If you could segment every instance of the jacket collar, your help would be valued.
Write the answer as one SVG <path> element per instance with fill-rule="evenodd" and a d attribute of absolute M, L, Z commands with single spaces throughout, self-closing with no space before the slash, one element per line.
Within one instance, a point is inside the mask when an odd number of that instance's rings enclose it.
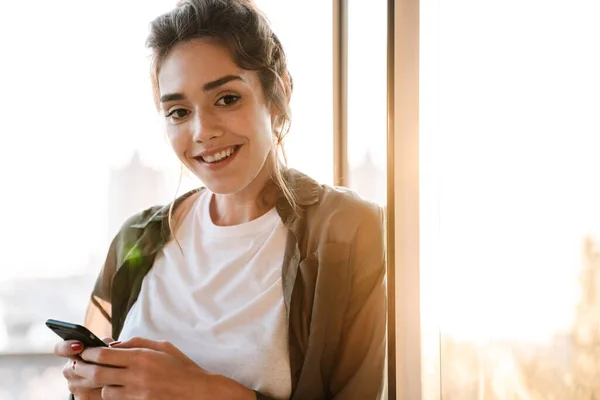
<path fill-rule="evenodd" d="M 307 207 L 316 204 L 319 200 L 320 185 L 314 180 L 308 176 L 294 169 L 288 169 L 284 172 L 283 177 L 290 186 L 296 197 L 298 206 Z M 286 199 L 283 196 L 281 198 Z"/>

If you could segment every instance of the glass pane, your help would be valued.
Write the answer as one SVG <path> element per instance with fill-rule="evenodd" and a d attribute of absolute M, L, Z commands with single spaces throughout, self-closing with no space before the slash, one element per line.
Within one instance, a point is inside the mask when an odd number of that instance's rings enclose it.
<path fill-rule="evenodd" d="M 0 208 L 4 210 L 0 291 L 0 399 L 65 399 L 66 384 L 61 374 L 63 362 L 49 354 L 58 338 L 43 325 L 47 317 L 82 322 L 93 283 L 104 260 L 109 242 L 127 217 L 148 206 L 167 203 L 176 195 L 180 172 L 179 164 L 168 145 L 159 116 L 154 108 L 149 78 L 149 54 L 144 45 L 150 20 L 175 6 L 176 0 L 105 1 L 100 4 L 67 0 L 52 1 L 35 0 L 27 2 L 0 2 L 0 15 L 27 16 L 27 29 L 23 28 L 23 18 L 7 18 L 0 26 L 0 46 L 7 57 L 0 66 L 0 117 L 6 144 L 0 147 L 0 177 L 4 195 L 0 197 Z M 326 183 L 333 182 L 332 129 L 331 5 L 314 1 L 311 8 L 306 2 L 259 1 L 286 47 L 295 83 L 292 103 L 294 122 L 287 149 L 291 165 Z M 196 179 L 184 174 L 179 193 L 201 184 Z M 306 20 L 311 20 L 311 30 L 305 30 Z M 75 9 L 82 18 L 72 18 Z M 308 49 L 306 41 L 315 44 Z"/>
<path fill-rule="evenodd" d="M 421 90 L 422 213 L 422 219 L 423 335 L 423 371 L 426 399 L 512 399 L 591 399 L 600 396 L 598 355 L 600 316 L 598 289 L 600 268 L 600 187 L 596 184 L 600 167 L 600 60 L 598 53 L 600 7 L 594 1 L 574 0 L 567 6 L 554 2 L 511 0 L 496 3 L 465 1 L 442 2 L 422 1 Z"/>
<path fill-rule="evenodd" d="M 348 173 L 347 186 L 363 197 L 386 207 L 387 124 L 387 0 L 377 0 L 375 1 L 348 1 L 348 39 L 347 116 L 347 136 Z M 387 400 L 387 366 L 386 364 L 385 388 L 382 398 Z"/>
<path fill-rule="evenodd" d="M 321 183 L 333 184 L 333 102 L 332 91 L 333 85 L 332 8 L 330 2 L 319 0 L 287 1 L 275 0 L 255 0 L 256 4 L 269 18 L 273 29 L 283 44 L 288 60 L 294 86 L 291 102 L 293 122 L 285 145 L 289 166 L 309 175 Z"/>
<path fill-rule="evenodd" d="M 386 167 L 387 109 L 386 105 L 387 77 L 387 2 L 383 0 L 375 1 L 350 1 L 348 5 L 348 145 L 349 187 L 365 197 L 382 205 L 386 204 Z"/>
<path fill-rule="evenodd" d="M 63 362 L 49 354 L 58 338 L 43 325 L 47 317 L 82 322 L 91 289 L 105 256 L 110 240 L 126 217 L 150 205 L 167 202 L 174 196 L 179 173 L 178 165 L 166 142 L 151 98 L 147 52 L 144 43 L 150 19 L 174 5 L 174 1 L 106 1 L 101 4 L 68 0 L 51 1 L 34 0 L 27 2 L 0 2 L 0 15 L 17 17 L 4 19 L 0 27 L 0 44 L 6 56 L 0 67 L 0 86 L 3 92 L 0 102 L 0 110 L 5 142 L 0 148 L 0 176 L 4 195 L 0 197 L 0 208 L 4 210 L 0 294 L 0 399 L 65 399 L 66 384 L 61 373 Z"/>

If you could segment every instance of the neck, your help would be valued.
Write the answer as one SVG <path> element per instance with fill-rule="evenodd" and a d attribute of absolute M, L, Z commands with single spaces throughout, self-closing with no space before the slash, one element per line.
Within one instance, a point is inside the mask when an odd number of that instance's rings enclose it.
<path fill-rule="evenodd" d="M 274 206 L 276 198 L 275 194 L 277 189 L 271 179 L 271 174 L 276 165 L 272 155 L 270 155 L 259 173 L 251 183 L 241 190 L 235 193 L 229 194 L 214 194 L 211 200 L 210 207 L 210 214 L 213 221 L 216 225 L 223 226 L 229 226 L 241 224 L 258 218 L 266 213 Z"/>

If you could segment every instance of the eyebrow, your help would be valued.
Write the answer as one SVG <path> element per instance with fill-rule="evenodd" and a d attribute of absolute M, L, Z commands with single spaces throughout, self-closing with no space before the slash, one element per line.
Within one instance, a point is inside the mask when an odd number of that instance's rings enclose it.
<path fill-rule="evenodd" d="M 164 103 L 166 102 L 183 100 L 185 96 L 183 94 L 179 93 L 172 93 L 170 94 L 166 94 L 161 96 L 160 99 L 160 103 Z"/>
<path fill-rule="evenodd" d="M 212 90 L 221 86 L 231 81 L 238 80 L 243 81 L 243 80 L 240 76 L 234 75 L 227 75 L 208 83 L 204 84 L 203 89 L 206 92 Z"/>
<path fill-rule="evenodd" d="M 240 76 L 234 75 L 227 75 L 213 81 L 207 83 L 203 85 L 203 91 L 207 92 L 215 89 L 231 81 L 237 80 L 244 81 Z M 177 101 L 185 99 L 185 96 L 181 93 L 172 93 L 168 94 L 160 96 L 160 102 L 163 103 L 173 101 Z"/>

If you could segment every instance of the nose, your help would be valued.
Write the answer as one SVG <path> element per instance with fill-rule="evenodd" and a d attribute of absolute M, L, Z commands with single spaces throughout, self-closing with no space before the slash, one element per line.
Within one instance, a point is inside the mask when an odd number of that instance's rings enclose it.
<path fill-rule="evenodd" d="M 191 126 L 193 141 L 199 143 L 205 143 L 210 140 L 220 137 L 223 133 L 223 132 L 215 118 L 210 116 L 209 113 L 196 112 L 195 118 L 193 120 Z"/>

